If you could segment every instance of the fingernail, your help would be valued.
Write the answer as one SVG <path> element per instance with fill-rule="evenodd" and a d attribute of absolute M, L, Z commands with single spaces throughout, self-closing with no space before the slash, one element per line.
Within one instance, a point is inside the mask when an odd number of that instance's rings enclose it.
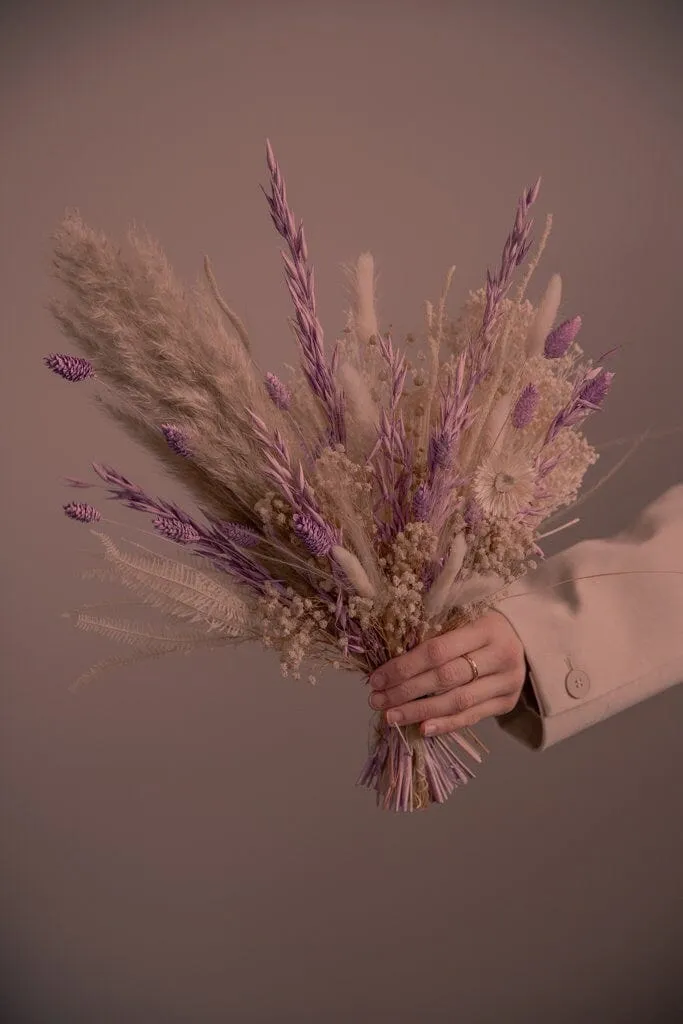
<path fill-rule="evenodd" d="M 422 732 L 426 736 L 435 734 L 436 729 L 436 725 L 429 723 L 424 726 Z"/>
<path fill-rule="evenodd" d="M 373 689 L 380 689 L 384 686 L 385 682 L 384 676 L 380 673 L 375 673 L 370 679 L 370 683 Z"/>
<path fill-rule="evenodd" d="M 373 694 L 370 698 L 369 702 L 372 707 L 376 709 L 380 708 L 386 704 L 387 700 L 386 696 L 383 694 Z"/>
<path fill-rule="evenodd" d="M 392 711 L 386 714 L 386 720 L 389 725 L 400 724 L 402 716 L 400 712 Z"/>

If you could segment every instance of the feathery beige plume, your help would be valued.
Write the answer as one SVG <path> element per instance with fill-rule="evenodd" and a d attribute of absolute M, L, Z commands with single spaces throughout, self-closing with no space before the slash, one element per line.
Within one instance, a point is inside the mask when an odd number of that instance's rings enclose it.
<path fill-rule="evenodd" d="M 247 351 L 251 348 L 247 330 L 243 322 L 235 312 L 230 308 L 221 295 L 213 271 L 209 256 L 205 254 L 204 261 L 204 265 L 205 273 L 209 286 L 217 304 L 226 316 L 235 330 Z"/>
<path fill-rule="evenodd" d="M 267 395 L 262 376 L 240 339 L 226 329 L 226 321 L 208 284 L 202 280 L 189 292 L 177 281 L 161 247 L 146 234 L 131 226 L 128 235 L 133 255 L 129 259 L 102 234 L 88 227 L 77 212 L 66 216 L 54 235 L 55 274 L 68 290 L 65 298 L 52 300 L 50 307 L 62 329 L 94 363 L 98 378 L 112 391 L 104 409 L 146 437 L 149 445 L 163 422 L 175 422 L 191 436 L 195 469 L 191 471 L 186 460 L 176 460 L 179 475 L 187 466 L 187 483 L 227 494 L 229 507 L 239 501 L 249 510 L 263 494 L 260 451 L 252 439 L 251 421 L 246 410 L 251 408 L 272 427 L 277 426 L 295 451 L 299 443 L 288 420 L 274 406 Z"/>
<path fill-rule="evenodd" d="M 447 607 L 460 606 L 477 603 L 488 599 L 506 587 L 503 577 L 495 573 L 476 573 L 464 582 L 457 581 L 451 589 L 448 595 L 447 602 Z"/>
<path fill-rule="evenodd" d="M 365 570 L 356 556 L 347 549 L 336 544 L 331 550 L 332 556 L 343 571 L 349 582 L 360 597 L 373 598 L 376 592 Z"/>
<path fill-rule="evenodd" d="M 359 256 L 355 267 L 353 280 L 354 290 L 354 303 L 353 316 L 354 328 L 359 341 L 366 344 L 372 336 L 379 333 L 375 304 L 374 258 L 370 252 L 364 252 Z"/>
<path fill-rule="evenodd" d="M 424 611 L 426 618 L 436 618 L 444 609 L 450 591 L 462 567 L 467 548 L 464 532 L 460 532 L 454 540 L 450 552 L 443 567 L 438 575 L 424 600 Z"/>
<path fill-rule="evenodd" d="M 341 358 L 337 370 L 337 377 L 341 384 L 346 398 L 347 414 L 354 428 L 350 443 L 352 458 L 365 460 L 376 442 L 379 420 L 378 406 L 371 394 L 367 383 L 362 374 L 345 358 Z"/>

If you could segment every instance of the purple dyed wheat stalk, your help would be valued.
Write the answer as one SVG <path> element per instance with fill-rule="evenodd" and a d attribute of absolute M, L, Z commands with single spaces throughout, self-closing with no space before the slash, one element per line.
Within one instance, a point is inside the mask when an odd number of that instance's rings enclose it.
<path fill-rule="evenodd" d="M 138 486 L 110 467 L 99 463 L 93 463 L 93 468 L 99 477 L 109 485 L 110 499 L 120 501 L 132 509 L 153 514 L 159 519 L 172 520 L 177 524 L 175 530 L 188 538 L 186 542 L 192 544 L 197 553 L 210 559 L 216 567 L 235 576 L 239 582 L 262 594 L 267 584 L 273 584 L 284 594 L 282 583 L 273 579 L 264 567 L 253 558 L 242 551 L 236 540 L 228 535 L 223 522 L 203 510 L 203 514 L 210 524 L 208 529 L 197 522 L 187 513 L 173 503 L 150 497 Z"/>
<path fill-rule="evenodd" d="M 540 179 L 524 192 L 518 202 L 514 225 L 505 242 L 498 272 L 495 276 L 487 269 L 486 300 L 482 324 L 478 333 L 472 337 L 458 360 L 457 368 L 442 397 L 438 424 L 429 444 L 429 485 L 432 503 L 432 514 L 439 519 L 444 513 L 447 494 L 455 484 L 448 469 L 463 432 L 471 426 L 476 414 L 469 407 L 475 389 L 488 370 L 494 343 L 492 329 L 499 315 L 501 302 L 509 289 L 514 272 L 525 259 L 531 245 L 531 232 L 533 221 L 528 212 L 538 196 Z M 470 363 L 467 385 L 463 387 L 466 361 Z"/>
<path fill-rule="evenodd" d="M 296 318 L 292 323 L 301 349 L 303 369 L 311 389 L 320 399 L 327 413 L 330 425 L 330 437 L 333 443 L 345 443 L 346 435 L 344 419 L 343 393 L 338 389 L 334 379 L 334 369 L 327 366 L 324 350 L 322 327 L 317 317 L 314 290 L 314 273 L 312 267 L 307 266 L 307 250 L 302 223 L 296 228 L 294 217 L 287 204 L 285 184 L 271 147 L 267 140 L 267 159 L 271 180 L 271 195 L 262 189 L 269 205 L 273 222 L 278 232 L 287 244 L 292 259 L 282 252 L 288 288 L 295 307 Z"/>

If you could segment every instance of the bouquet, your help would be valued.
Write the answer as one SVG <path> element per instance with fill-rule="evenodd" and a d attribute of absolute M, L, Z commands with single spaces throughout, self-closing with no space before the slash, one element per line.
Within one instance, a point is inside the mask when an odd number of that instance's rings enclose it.
<path fill-rule="evenodd" d="M 407 336 L 405 353 L 377 323 L 374 258 L 367 252 L 346 269 L 351 295 L 345 328 L 327 358 L 304 233 L 290 209 L 280 168 L 267 142 L 270 216 L 284 243 L 284 271 L 295 314 L 289 321 L 301 358 L 281 376 L 259 369 L 246 326 L 221 295 L 208 257 L 204 277 L 188 290 L 177 281 L 162 250 L 146 232 L 130 228 L 128 256 L 70 210 L 54 235 L 54 267 L 67 295 L 50 303 L 52 314 L 83 355 L 50 353 L 43 361 L 67 382 L 96 381 L 98 405 L 179 478 L 196 500 L 199 516 L 148 493 L 109 465 L 92 464 L 107 496 L 151 517 L 151 533 L 174 548 L 175 558 L 132 542 L 125 550 L 94 525 L 105 521 L 97 506 L 78 500 L 63 505 L 67 517 L 89 525 L 101 544 L 103 565 L 85 574 L 119 581 L 163 615 L 163 627 L 101 617 L 89 605 L 74 612 L 75 626 L 133 645 L 134 655 L 101 661 L 75 681 L 75 688 L 108 667 L 171 653 L 256 641 L 279 652 L 282 674 L 299 679 L 304 664 L 369 675 L 390 658 L 481 615 L 542 557 L 540 526 L 575 500 L 586 471 L 599 457 L 579 429 L 611 389 L 613 373 L 585 359 L 577 340 L 580 315 L 556 324 L 562 281 L 555 274 L 536 308 L 524 296 L 551 229 L 551 218 L 531 260 L 532 211 L 541 180 L 521 194 L 496 274 L 487 271 L 485 287 L 470 293 L 456 318 L 446 317 L 446 303 L 455 267 L 449 270 L 439 303 L 426 302 L 424 336 Z M 379 806 L 405 812 L 444 802 L 453 790 L 474 776 L 469 764 L 488 751 L 470 729 L 427 738 L 413 725 L 403 730 L 374 714 L 368 756 L 357 783 L 376 791 Z M 69 476 L 64 482 L 75 489 L 97 485 Z M 524 266 L 517 290 L 511 293 L 515 273 Z"/>

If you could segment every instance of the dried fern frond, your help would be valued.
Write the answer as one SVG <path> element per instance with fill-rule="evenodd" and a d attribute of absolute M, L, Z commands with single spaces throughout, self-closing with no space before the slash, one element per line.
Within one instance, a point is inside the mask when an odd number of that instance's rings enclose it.
<path fill-rule="evenodd" d="M 176 627 L 171 628 L 96 616 L 80 610 L 74 618 L 75 627 L 87 632 L 94 632 L 116 641 L 138 647 L 146 651 L 159 644 L 167 644 L 177 649 L 196 646 L 197 642 L 206 640 L 206 632 L 196 631 L 186 634 L 179 634 Z"/>
<path fill-rule="evenodd" d="M 250 604 L 237 591 L 236 587 L 221 584 L 183 562 L 170 560 L 158 555 L 147 556 L 121 552 L 107 535 L 93 530 L 103 544 L 107 560 L 111 562 L 122 582 L 142 596 L 145 601 L 173 616 L 188 619 L 193 622 L 203 621 L 213 627 L 218 626 L 224 634 L 236 636 L 248 631 L 251 613 Z"/>
<path fill-rule="evenodd" d="M 109 670 L 161 657 L 165 655 L 181 653 L 189 654 L 194 650 L 202 648 L 213 648 L 225 646 L 230 641 L 211 639 L 205 637 L 203 640 L 199 640 L 192 644 L 188 644 L 179 650 L 177 644 L 169 642 L 145 650 L 141 649 L 131 656 L 116 656 L 101 660 L 91 666 L 73 681 L 69 686 L 69 690 L 74 693 L 93 680 Z"/>

